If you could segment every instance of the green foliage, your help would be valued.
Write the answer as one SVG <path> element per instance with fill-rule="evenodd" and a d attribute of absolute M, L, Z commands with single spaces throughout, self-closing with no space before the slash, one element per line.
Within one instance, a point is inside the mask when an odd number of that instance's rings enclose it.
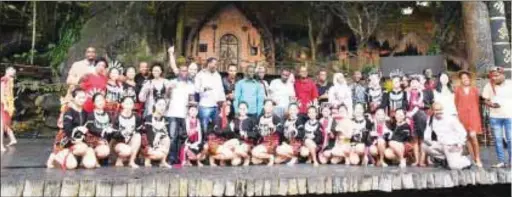
<path fill-rule="evenodd" d="M 57 44 L 49 44 L 48 47 L 49 51 L 45 54 L 50 61 L 50 65 L 54 73 L 58 73 L 59 65 L 67 59 L 68 50 L 73 44 L 79 40 L 80 36 L 80 31 L 83 24 L 83 20 L 79 19 L 78 20 L 70 21 L 61 27 L 59 35 L 59 40 Z"/>
<path fill-rule="evenodd" d="M 436 42 L 432 43 L 429 47 L 428 52 L 427 50 L 427 55 L 438 55 L 440 54 L 442 50 L 441 51 L 441 46 L 437 43 Z"/>
<path fill-rule="evenodd" d="M 375 67 L 376 69 L 375 65 L 368 64 L 364 66 L 363 67 L 361 71 L 363 75 L 366 75 L 373 71 L 374 71 Z"/>

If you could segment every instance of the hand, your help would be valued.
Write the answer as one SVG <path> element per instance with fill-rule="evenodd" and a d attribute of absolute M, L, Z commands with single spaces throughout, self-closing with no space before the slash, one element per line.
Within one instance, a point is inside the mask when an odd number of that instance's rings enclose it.
<path fill-rule="evenodd" d="M 88 130 L 85 126 L 81 126 L 77 127 L 77 129 L 78 130 L 85 134 L 89 131 Z"/>
<path fill-rule="evenodd" d="M 406 117 L 408 118 L 412 118 L 413 114 L 411 112 L 407 112 Z"/>
<path fill-rule="evenodd" d="M 492 103 L 491 106 L 493 108 L 500 108 L 501 107 L 500 104 L 496 103 Z"/>
<path fill-rule="evenodd" d="M 373 131 L 369 133 L 371 134 L 369 135 L 374 136 L 378 136 L 377 132 L 375 131 Z"/>
<path fill-rule="evenodd" d="M 214 90 L 210 87 L 205 87 L 204 90 L 204 92 L 212 90 Z"/>
<path fill-rule="evenodd" d="M 172 46 L 168 48 L 168 52 L 170 55 L 174 55 L 174 46 Z"/>

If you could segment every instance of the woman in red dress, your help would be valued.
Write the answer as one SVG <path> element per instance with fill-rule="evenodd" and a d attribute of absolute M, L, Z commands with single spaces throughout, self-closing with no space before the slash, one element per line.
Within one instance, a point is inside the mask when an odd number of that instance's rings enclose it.
<path fill-rule="evenodd" d="M 3 144 L 3 139 L 4 131 L 10 137 L 10 143 L 6 146 L 11 146 L 17 143 L 17 141 L 14 135 L 13 131 L 11 127 L 11 119 L 13 115 L 14 111 L 14 95 L 13 91 L 14 85 L 14 77 L 17 71 L 12 67 L 7 67 L 5 75 L 1 79 L 1 96 L 0 111 L 2 120 L 0 130 L 0 146 L 1 152 L 5 151 L 5 148 Z"/>
<path fill-rule="evenodd" d="M 179 152 L 184 154 L 179 160 L 183 162 L 182 165 L 191 165 L 190 161 L 196 161 L 198 166 L 202 168 L 203 164 L 202 161 L 206 159 L 206 156 L 208 152 L 208 145 L 204 142 L 206 141 L 203 135 L 202 129 L 198 117 L 198 109 L 197 105 L 189 105 L 188 116 L 185 121 L 186 132 L 186 140 L 184 144 L 184 149 Z"/>
<path fill-rule="evenodd" d="M 458 74 L 461 82 L 461 85 L 455 89 L 455 103 L 457 110 L 459 119 L 469 134 L 467 144 L 468 149 L 475 162 L 478 167 L 483 167 L 480 159 L 479 146 L 477 138 L 477 134 L 482 134 L 482 126 L 479 105 L 479 92 L 477 88 L 471 84 L 471 75 L 468 71 L 463 71 Z"/>
<path fill-rule="evenodd" d="M 94 108 L 94 105 L 92 100 L 92 96 L 97 93 L 101 93 L 105 95 L 108 78 L 104 75 L 105 71 L 105 70 L 108 66 L 106 60 L 102 59 L 98 60 L 95 66 L 95 72 L 90 74 L 88 74 L 81 79 L 80 86 L 86 93 L 87 95 L 87 99 L 84 105 L 84 110 L 88 113 L 92 112 Z"/>

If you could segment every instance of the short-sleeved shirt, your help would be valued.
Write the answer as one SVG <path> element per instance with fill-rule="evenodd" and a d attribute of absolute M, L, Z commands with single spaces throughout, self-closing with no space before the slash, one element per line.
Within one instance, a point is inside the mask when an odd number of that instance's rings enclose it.
<path fill-rule="evenodd" d="M 490 83 L 486 84 L 482 92 L 482 97 L 486 99 L 490 99 L 494 103 L 498 103 L 500 106 L 500 108 L 490 108 L 490 118 L 512 118 L 512 82 L 507 80 L 500 85 L 495 85 L 495 93 L 493 92 L 492 87 Z"/>
<path fill-rule="evenodd" d="M 174 79 L 170 81 L 170 86 L 175 88 L 171 88 L 171 97 L 168 110 L 166 115 L 169 117 L 181 118 L 185 118 L 187 113 L 187 107 L 190 96 L 193 96 L 195 92 L 195 88 L 193 83 L 189 80 L 184 80 Z"/>

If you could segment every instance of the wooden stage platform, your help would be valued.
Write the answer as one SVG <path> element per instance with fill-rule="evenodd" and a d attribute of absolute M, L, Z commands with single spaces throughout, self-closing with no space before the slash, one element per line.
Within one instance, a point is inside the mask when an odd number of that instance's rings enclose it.
<path fill-rule="evenodd" d="M 45 169 L 43 165 L 50 150 L 51 140 L 21 140 L 17 147 L 2 154 L 1 185 L 1 196 L 261 196 L 335 194 L 371 191 L 379 191 L 390 192 L 400 190 L 415 190 L 449 188 L 462 186 L 481 185 L 510 184 L 512 179 L 510 168 L 500 169 L 488 168 L 495 158 L 494 151 L 488 148 L 482 150 L 483 160 L 486 165 L 483 169 L 474 168 L 460 171 L 453 171 L 437 168 L 420 168 L 410 167 L 403 169 L 393 166 L 385 168 L 375 167 L 349 167 L 342 165 L 324 165 L 316 168 L 308 164 L 301 164 L 291 167 L 283 165 L 278 165 L 273 167 L 261 166 L 237 167 L 190 167 L 178 169 L 145 168 L 137 169 L 106 167 L 94 170 L 81 170 L 65 171 L 58 169 Z"/>

